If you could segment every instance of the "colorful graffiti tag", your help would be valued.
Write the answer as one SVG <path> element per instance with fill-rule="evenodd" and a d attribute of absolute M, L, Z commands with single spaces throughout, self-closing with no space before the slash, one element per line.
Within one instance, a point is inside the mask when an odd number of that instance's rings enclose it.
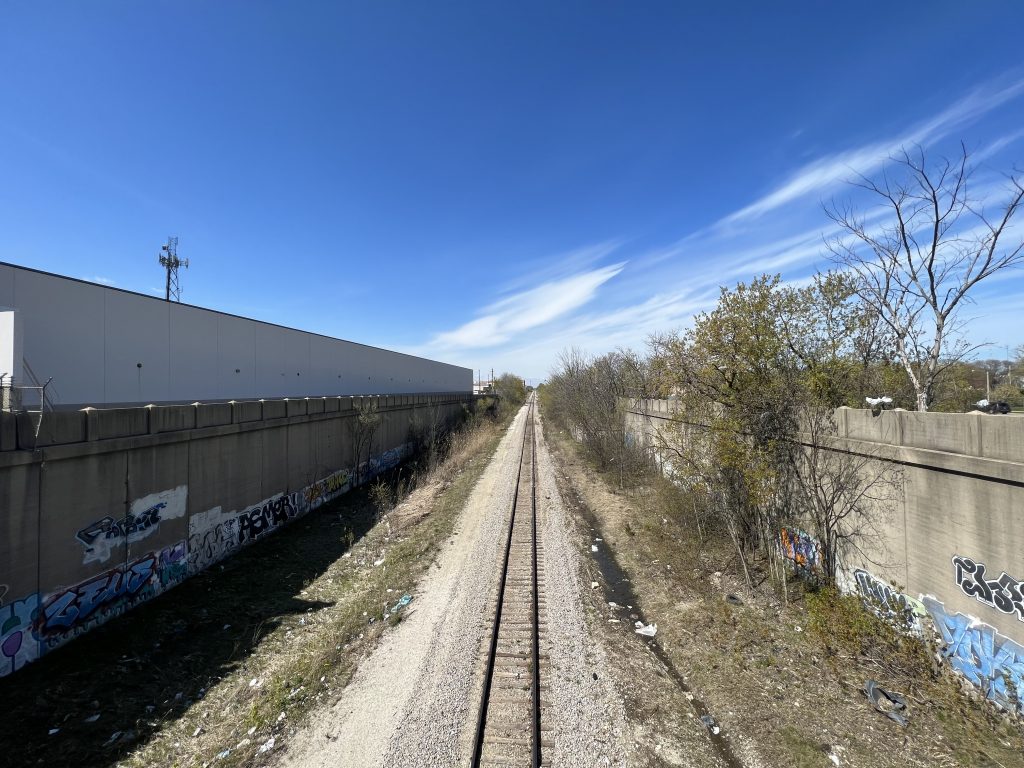
<path fill-rule="evenodd" d="M 815 575 L 819 573 L 822 567 L 822 556 L 820 544 L 813 536 L 800 529 L 784 527 L 780 529 L 779 544 L 782 556 L 793 563 L 797 572 L 806 575 Z"/>
<path fill-rule="evenodd" d="M 947 613 L 943 604 L 934 598 L 925 595 L 922 601 L 930 613 L 941 636 L 943 656 L 949 660 L 952 667 L 983 692 L 988 699 L 1003 709 L 1024 714 L 1024 647 L 1000 634 L 992 627 L 960 613 Z"/>
<path fill-rule="evenodd" d="M 187 577 L 187 541 L 181 541 L 162 549 L 159 554 L 157 571 L 160 583 L 161 591 L 165 591 L 179 583 Z"/>
<path fill-rule="evenodd" d="M 224 512 L 220 507 L 188 515 L 188 539 L 170 543 L 72 586 L 60 588 L 42 598 L 35 594 L 13 602 L 0 603 L 0 679 L 55 648 L 168 589 L 298 517 L 323 505 L 352 487 L 350 470 L 339 470 L 299 491 L 278 494 L 239 511 Z M 188 487 L 184 485 L 135 500 L 124 517 L 107 516 L 77 531 L 75 538 L 85 549 L 84 563 L 123 560 L 124 547 L 157 532 L 165 520 L 186 516 Z M 410 452 L 411 443 L 375 456 L 365 466 L 364 480 L 397 465 Z M 0 599 L 7 599 L 7 587 L 0 585 Z"/>
<path fill-rule="evenodd" d="M 893 586 L 882 581 L 866 570 L 856 569 L 853 573 L 856 589 L 863 599 L 868 608 L 881 617 L 886 619 L 898 628 L 916 634 L 921 634 L 923 629 L 922 620 L 929 615 L 922 602 L 899 591 Z"/>
<path fill-rule="evenodd" d="M 135 543 L 156 532 L 161 521 L 183 517 L 186 511 L 188 489 L 186 484 L 175 488 L 144 496 L 131 503 L 128 513 L 118 519 L 108 515 L 80 529 L 76 534 L 76 538 L 85 548 L 83 564 L 94 562 L 107 562 L 111 556 L 124 542 Z M 125 553 L 122 548 L 119 553 L 122 559 Z"/>
<path fill-rule="evenodd" d="M 21 600 L 12 602 L 0 609 L 0 678 L 12 673 L 38 657 L 39 653 L 39 644 L 35 629 L 39 608 L 39 595 L 32 595 Z"/>
<path fill-rule="evenodd" d="M 118 615 L 155 594 L 154 582 L 158 583 L 157 569 L 158 557 L 152 552 L 129 564 L 113 568 L 98 576 L 52 594 L 46 600 L 37 621 L 37 630 L 46 650 L 51 650 Z"/>
<path fill-rule="evenodd" d="M 986 565 L 969 558 L 957 555 L 952 558 L 956 582 L 964 594 L 975 597 L 978 601 L 1007 614 L 1016 614 L 1019 621 L 1024 621 L 1024 590 L 1021 583 L 1003 571 L 997 579 L 986 579 Z"/>
<path fill-rule="evenodd" d="M 314 510 L 348 490 L 350 485 L 349 474 L 347 470 L 340 470 L 319 481 L 314 482 L 304 490 L 303 495 L 306 508 L 309 512 Z"/>

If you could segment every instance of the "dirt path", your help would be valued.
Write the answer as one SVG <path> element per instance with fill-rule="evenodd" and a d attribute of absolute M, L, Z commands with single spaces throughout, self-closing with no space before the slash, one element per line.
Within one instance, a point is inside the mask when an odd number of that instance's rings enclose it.
<path fill-rule="evenodd" d="M 294 768 L 393 766 L 453 766 L 467 763 L 480 693 L 481 650 L 488 631 L 500 558 L 516 476 L 525 419 L 524 410 L 516 418 L 462 512 L 458 527 L 433 568 L 416 590 L 412 608 L 401 624 L 367 657 L 337 703 L 312 717 L 312 725 L 295 737 L 279 765 Z M 564 513 L 549 466 L 542 464 L 537 510 L 545 535 L 549 625 L 553 640 L 549 649 L 551 670 L 549 701 L 544 721 L 554 725 L 551 764 L 562 766 L 624 765 L 623 705 L 604 670 L 607 663 L 599 646 L 590 639 L 581 605 L 578 558 L 566 537 Z"/>

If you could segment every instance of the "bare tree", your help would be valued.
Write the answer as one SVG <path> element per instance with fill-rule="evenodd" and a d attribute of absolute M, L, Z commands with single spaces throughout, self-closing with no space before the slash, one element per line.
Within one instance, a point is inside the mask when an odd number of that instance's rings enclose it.
<path fill-rule="evenodd" d="M 834 585 L 841 563 L 857 556 L 867 560 L 865 544 L 868 540 L 881 538 L 886 521 L 892 514 L 903 490 L 903 473 L 900 466 L 871 451 L 853 453 L 846 451 L 838 439 L 833 409 L 816 406 L 803 408 L 800 432 L 792 444 L 793 471 L 790 475 L 790 507 L 795 519 L 809 527 L 817 537 L 821 551 L 821 576 L 826 583 Z"/>
<path fill-rule="evenodd" d="M 828 214 L 844 233 L 828 243 L 836 263 L 856 277 L 856 291 L 889 332 L 896 356 L 912 382 L 919 412 L 927 410 L 936 380 L 947 365 L 963 359 L 973 348 L 962 335 L 963 323 L 958 314 L 975 285 L 998 271 L 1024 263 L 1024 239 L 1007 233 L 1024 197 L 1020 175 L 1008 175 L 1008 193 L 994 213 L 987 212 L 984 202 L 971 196 L 972 169 L 967 149 L 962 144 L 959 157 L 928 163 L 923 148 L 901 152 L 891 160 L 899 176 L 893 177 L 887 167 L 880 182 L 861 176 L 854 184 L 878 197 L 891 218 L 876 226 L 850 208 L 828 208 Z"/>
<path fill-rule="evenodd" d="M 355 457 L 356 485 L 360 484 L 365 479 L 363 471 L 364 461 L 367 471 L 369 471 L 369 462 L 372 456 L 373 441 L 381 420 L 376 398 L 363 398 L 362 404 L 356 406 L 356 419 L 353 431 L 353 446 Z"/>

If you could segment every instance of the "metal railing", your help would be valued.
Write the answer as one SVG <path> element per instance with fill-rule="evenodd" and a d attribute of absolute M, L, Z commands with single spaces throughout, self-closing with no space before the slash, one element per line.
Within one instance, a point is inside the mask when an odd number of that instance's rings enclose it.
<path fill-rule="evenodd" d="M 30 383 L 16 383 L 12 374 L 4 373 L 0 374 L 0 410 L 13 413 L 28 413 L 32 419 L 34 438 L 38 439 L 45 413 L 54 411 L 52 377 L 41 383 L 27 362 L 23 361 L 23 368 Z"/>

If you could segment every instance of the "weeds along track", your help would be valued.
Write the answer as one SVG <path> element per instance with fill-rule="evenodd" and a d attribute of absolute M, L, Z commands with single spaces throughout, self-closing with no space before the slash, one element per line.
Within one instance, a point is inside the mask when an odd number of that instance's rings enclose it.
<path fill-rule="evenodd" d="M 546 609 L 544 593 L 543 547 L 538 537 L 536 493 L 536 439 L 534 425 L 535 399 L 534 395 L 528 403 L 518 476 L 512 502 L 512 511 L 489 646 L 487 650 L 484 684 L 476 728 L 471 766 L 541 766 L 546 750 L 549 754 L 553 742 L 542 737 L 552 729 L 543 723 L 547 655 L 540 651 L 547 630 L 539 617 Z"/>

